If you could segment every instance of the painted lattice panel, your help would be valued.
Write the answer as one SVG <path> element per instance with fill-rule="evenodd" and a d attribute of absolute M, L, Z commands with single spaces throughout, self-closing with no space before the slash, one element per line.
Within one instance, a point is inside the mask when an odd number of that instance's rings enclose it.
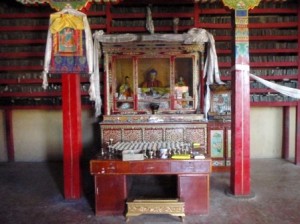
<path fill-rule="evenodd" d="M 186 131 L 186 140 L 187 142 L 196 143 L 200 143 L 201 146 L 206 146 L 206 132 L 205 128 L 187 128 Z"/>
<path fill-rule="evenodd" d="M 146 128 L 144 132 L 144 141 L 163 141 L 163 130 L 162 128 L 154 129 L 148 129 Z"/>
<path fill-rule="evenodd" d="M 113 142 L 116 142 L 121 141 L 121 137 L 122 137 L 121 133 L 121 129 L 105 129 L 103 130 L 103 134 L 102 138 L 103 140 L 102 144 L 104 144 L 110 140 L 108 139 L 113 139 Z"/>
<path fill-rule="evenodd" d="M 124 132 L 123 141 L 142 141 L 142 129 L 124 129 Z"/>
<path fill-rule="evenodd" d="M 183 136 L 184 132 L 184 129 L 182 128 L 166 128 L 165 132 L 166 136 L 166 141 L 184 141 L 184 134 Z"/>

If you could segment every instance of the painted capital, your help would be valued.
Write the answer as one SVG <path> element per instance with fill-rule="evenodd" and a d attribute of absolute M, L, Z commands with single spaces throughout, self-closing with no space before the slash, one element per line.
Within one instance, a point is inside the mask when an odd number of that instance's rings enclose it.
<path fill-rule="evenodd" d="M 260 2 L 262 0 L 222 0 L 225 6 L 229 7 L 230 9 L 239 10 L 247 10 L 252 9 L 257 6 Z"/>
<path fill-rule="evenodd" d="M 68 3 L 73 9 L 80 10 L 87 7 L 88 4 L 93 2 L 100 3 L 117 3 L 120 1 L 118 0 L 15 0 L 23 4 L 42 4 L 47 3 L 53 8 L 58 11 L 59 11 L 65 8 L 65 7 Z"/>

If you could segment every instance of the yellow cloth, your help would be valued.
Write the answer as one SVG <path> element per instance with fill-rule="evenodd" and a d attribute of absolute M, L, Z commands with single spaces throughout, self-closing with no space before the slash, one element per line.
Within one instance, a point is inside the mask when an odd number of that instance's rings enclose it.
<path fill-rule="evenodd" d="M 67 27 L 70 28 L 77 30 L 83 30 L 84 28 L 83 16 L 77 16 L 69 14 L 51 14 L 50 19 L 50 30 L 52 34 L 60 31 Z"/>
<path fill-rule="evenodd" d="M 170 92 L 170 88 L 166 87 L 168 88 L 158 87 L 153 87 L 153 90 L 162 95 L 166 93 L 169 93 Z M 150 92 L 151 88 L 148 88 L 144 87 L 140 89 L 143 91 L 141 92 L 145 93 Z"/>
<path fill-rule="evenodd" d="M 190 154 L 180 154 L 176 155 L 174 155 L 170 158 L 175 159 L 190 159 Z"/>

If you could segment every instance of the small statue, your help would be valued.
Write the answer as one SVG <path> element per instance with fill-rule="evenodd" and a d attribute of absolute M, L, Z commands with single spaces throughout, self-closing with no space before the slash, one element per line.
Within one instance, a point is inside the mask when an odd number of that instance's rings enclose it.
<path fill-rule="evenodd" d="M 181 77 L 180 75 L 179 80 L 176 84 L 176 86 L 186 86 L 185 82 L 184 81 L 182 75 Z"/>
<path fill-rule="evenodd" d="M 125 83 L 121 85 L 119 89 L 120 99 L 124 99 L 123 98 L 127 99 L 127 98 L 132 96 L 132 90 L 129 83 L 129 76 L 126 76 L 124 82 Z"/>
<path fill-rule="evenodd" d="M 157 75 L 158 74 L 156 70 L 152 69 L 148 72 L 147 76 L 147 80 L 142 83 L 142 87 L 145 88 L 157 87 L 161 87 L 161 83 L 160 81 L 156 79 Z"/>

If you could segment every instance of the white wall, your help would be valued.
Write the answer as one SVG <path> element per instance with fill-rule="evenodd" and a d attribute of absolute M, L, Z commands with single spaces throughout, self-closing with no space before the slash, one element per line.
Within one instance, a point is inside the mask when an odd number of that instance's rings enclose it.
<path fill-rule="evenodd" d="M 282 150 L 282 133 L 283 109 L 280 107 L 267 107 L 269 108 L 261 107 L 251 107 L 250 123 L 250 148 L 251 158 L 281 158 Z M 295 142 L 296 120 L 296 107 L 291 107 L 290 112 L 290 125 L 289 150 L 290 160 L 293 161 L 295 157 Z"/>
<path fill-rule="evenodd" d="M 15 161 L 48 161 L 62 160 L 63 152 L 62 122 L 62 112 L 54 110 L 15 110 L 13 113 L 14 148 L 15 148 Z M 92 114 L 87 110 L 82 112 L 83 144 L 83 150 L 89 150 L 93 145 L 93 125 L 94 119 Z"/>
<path fill-rule="evenodd" d="M 30 110 L 14 110 L 13 113 L 13 129 L 14 139 L 15 157 L 15 161 L 33 161 L 56 160 L 62 158 L 62 117 L 60 111 L 50 111 Z"/>
<path fill-rule="evenodd" d="M 13 116 L 14 143 L 15 151 L 15 161 L 43 161 L 62 160 L 62 112 L 55 110 L 13 110 Z M 251 107 L 250 123 L 250 136 L 251 142 L 250 144 L 251 158 L 281 158 L 282 136 L 282 107 Z M 82 112 L 83 144 L 83 151 L 85 155 L 90 156 L 98 147 L 100 135 L 99 130 L 95 130 L 94 127 L 98 127 L 98 123 L 94 120 L 93 110 L 85 110 Z M 0 110 L 0 161 L 7 161 L 7 153 L 5 137 L 4 116 L 4 112 Z M 295 137 L 295 107 L 292 107 L 290 114 L 290 156 L 294 159 Z"/>
<path fill-rule="evenodd" d="M 8 160 L 7 153 L 6 145 L 6 141 L 5 134 L 6 136 L 5 128 L 5 124 L 4 111 L 2 110 L 0 110 L 0 162 L 6 161 Z"/>
<path fill-rule="evenodd" d="M 250 124 L 250 140 L 251 138 L 250 147 L 250 152 L 251 158 L 281 158 L 282 138 L 282 121 L 283 117 L 282 108 L 278 107 L 271 107 L 267 108 L 257 107 L 251 107 Z"/>

